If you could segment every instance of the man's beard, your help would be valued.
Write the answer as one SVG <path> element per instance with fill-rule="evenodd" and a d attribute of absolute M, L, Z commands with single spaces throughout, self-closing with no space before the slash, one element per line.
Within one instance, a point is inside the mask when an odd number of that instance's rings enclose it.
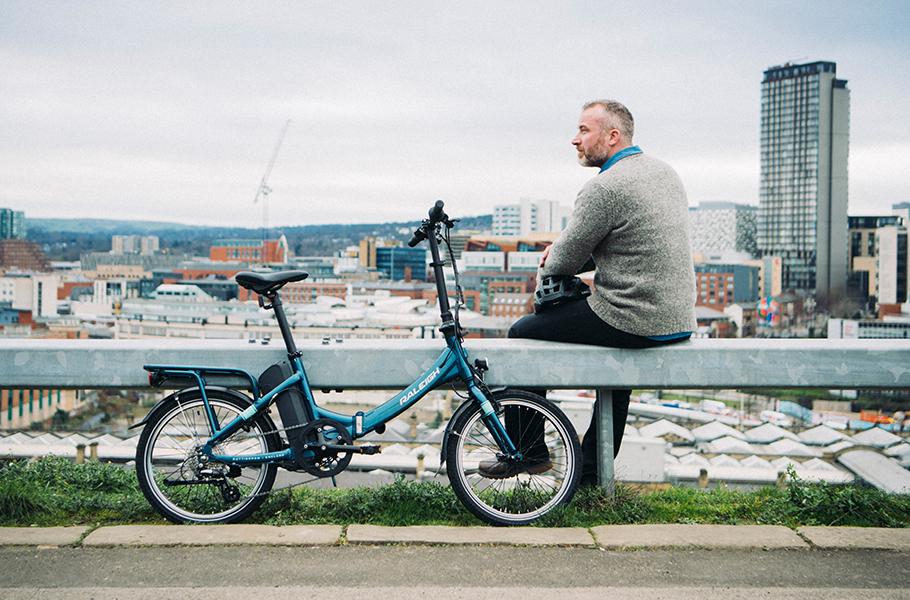
<path fill-rule="evenodd" d="M 600 167 L 608 161 L 608 147 L 603 143 L 599 142 L 588 150 L 580 154 L 578 158 L 579 163 L 584 167 Z"/>

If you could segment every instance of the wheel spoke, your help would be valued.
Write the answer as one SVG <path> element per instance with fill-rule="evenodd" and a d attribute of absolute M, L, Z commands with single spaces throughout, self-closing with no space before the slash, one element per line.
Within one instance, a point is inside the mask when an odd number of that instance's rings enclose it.
<path fill-rule="evenodd" d="M 463 415 L 455 425 L 451 449 L 449 453 L 449 476 L 456 494 L 477 516 L 496 524 L 523 524 L 534 520 L 571 497 L 577 480 L 576 473 L 579 467 L 577 438 L 571 425 L 557 408 L 528 394 L 518 393 L 499 399 L 499 416 L 523 461 L 498 463 L 501 450 L 484 423 L 479 410 Z"/>

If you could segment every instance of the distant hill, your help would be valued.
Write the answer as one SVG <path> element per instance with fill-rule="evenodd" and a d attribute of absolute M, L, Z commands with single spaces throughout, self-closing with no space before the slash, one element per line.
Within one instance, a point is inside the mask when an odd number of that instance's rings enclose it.
<path fill-rule="evenodd" d="M 192 229 L 197 226 L 165 222 L 116 220 L 106 219 L 62 219 L 28 218 L 28 228 L 30 232 L 35 230 L 65 233 L 92 233 L 112 235 L 155 235 L 156 231 Z"/>
<path fill-rule="evenodd" d="M 209 246 L 215 241 L 226 239 L 261 239 L 261 228 L 211 227 L 162 222 L 109 220 L 103 219 L 28 219 L 28 239 L 41 245 L 51 260 L 78 260 L 81 253 L 110 251 L 111 235 L 154 235 L 159 237 L 160 245 L 175 254 L 208 255 Z M 406 241 L 419 221 L 410 222 L 312 225 L 270 228 L 270 237 L 285 234 L 293 254 L 298 256 L 313 255 L 329 255 L 340 249 L 358 243 L 364 236 L 376 236 Z M 493 224 L 491 214 L 459 219 L 458 230 L 489 230 Z"/>

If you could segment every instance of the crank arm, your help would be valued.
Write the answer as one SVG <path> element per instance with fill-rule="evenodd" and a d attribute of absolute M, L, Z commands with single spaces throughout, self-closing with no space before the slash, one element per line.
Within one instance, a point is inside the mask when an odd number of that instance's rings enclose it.
<path fill-rule="evenodd" d="M 370 454 L 376 454 L 381 451 L 381 447 L 377 445 L 358 445 L 336 444 L 326 444 L 314 445 L 307 444 L 302 447 L 306 450 L 317 449 L 329 451 L 349 453 Z"/>

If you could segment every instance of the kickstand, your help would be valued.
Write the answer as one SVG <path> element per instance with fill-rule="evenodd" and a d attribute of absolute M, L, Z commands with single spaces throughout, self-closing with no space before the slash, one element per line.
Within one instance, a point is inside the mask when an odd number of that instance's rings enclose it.
<path fill-rule="evenodd" d="M 333 475 L 331 478 L 333 485 L 333 487 L 337 488 L 338 487 L 336 479 L 337 478 Z"/>

